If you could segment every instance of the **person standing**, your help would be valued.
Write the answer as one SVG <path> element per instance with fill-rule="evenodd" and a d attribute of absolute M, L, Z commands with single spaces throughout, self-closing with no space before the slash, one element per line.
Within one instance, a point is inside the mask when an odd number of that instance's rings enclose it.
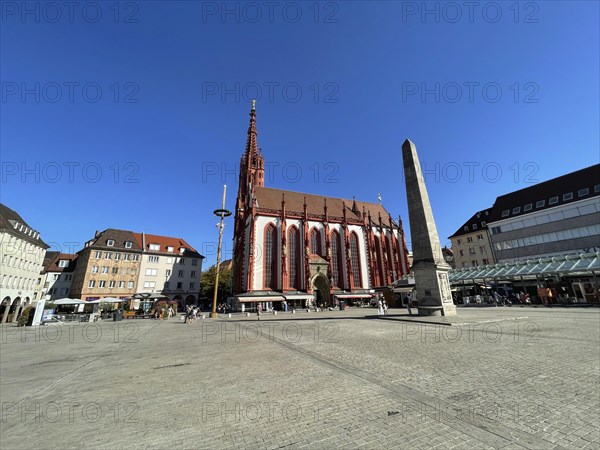
<path fill-rule="evenodd" d="M 260 302 L 257 306 L 256 311 L 257 309 L 257 320 L 261 321 L 260 320 L 260 318 L 262 310 L 262 305 Z"/>
<path fill-rule="evenodd" d="M 383 304 L 381 297 L 379 295 L 377 306 L 378 304 L 378 315 L 384 315 Z"/>
<path fill-rule="evenodd" d="M 387 303 L 385 299 L 382 300 L 383 311 L 384 315 L 387 315 L 388 313 L 388 307 Z"/>

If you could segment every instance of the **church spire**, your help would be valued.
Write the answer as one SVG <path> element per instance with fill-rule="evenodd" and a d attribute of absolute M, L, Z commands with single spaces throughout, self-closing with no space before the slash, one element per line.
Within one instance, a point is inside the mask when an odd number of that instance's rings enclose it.
<path fill-rule="evenodd" d="M 247 159 L 248 164 L 252 161 L 252 157 L 258 155 L 257 131 L 256 124 L 256 100 L 252 100 L 252 108 L 250 112 L 250 122 L 247 134 L 248 134 L 246 146 L 244 155 Z"/>

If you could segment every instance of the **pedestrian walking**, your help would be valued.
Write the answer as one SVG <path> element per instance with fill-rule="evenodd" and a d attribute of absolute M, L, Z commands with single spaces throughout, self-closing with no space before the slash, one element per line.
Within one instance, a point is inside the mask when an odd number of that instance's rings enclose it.
<path fill-rule="evenodd" d="M 385 299 L 383 299 L 382 302 L 383 309 L 384 315 L 388 315 L 388 307 L 387 303 Z"/>
<path fill-rule="evenodd" d="M 406 305 L 409 316 L 412 316 L 411 307 L 412 299 L 410 293 L 408 295 L 407 293 L 405 297 Z"/>
<path fill-rule="evenodd" d="M 167 320 L 171 318 L 172 317 L 174 312 L 172 306 L 169 306 L 168 310 L 167 311 Z"/>
<path fill-rule="evenodd" d="M 260 302 L 257 306 L 256 311 L 257 309 L 257 320 L 260 320 L 260 318 L 262 310 L 262 305 Z"/>
<path fill-rule="evenodd" d="M 383 304 L 383 303 L 380 297 L 378 300 L 377 306 L 378 304 L 378 315 L 384 315 Z"/>

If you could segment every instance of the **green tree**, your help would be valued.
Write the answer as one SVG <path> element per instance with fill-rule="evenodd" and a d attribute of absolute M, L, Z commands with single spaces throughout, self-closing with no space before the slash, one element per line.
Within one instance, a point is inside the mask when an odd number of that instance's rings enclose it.
<path fill-rule="evenodd" d="M 232 270 L 228 268 L 221 266 L 219 272 L 219 284 L 217 298 L 217 303 L 225 302 L 228 297 L 231 296 L 232 288 Z M 201 295 L 208 298 L 212 302 L 214 296 L 216 272 L 216 265 L 214 265 L 202 272 L 201 283 Z"/>

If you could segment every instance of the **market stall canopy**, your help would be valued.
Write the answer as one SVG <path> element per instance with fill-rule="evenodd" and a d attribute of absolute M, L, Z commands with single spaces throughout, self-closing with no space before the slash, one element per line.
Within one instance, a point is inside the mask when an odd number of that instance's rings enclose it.
<path fill-rule="evenodd" d="M 83 304 L 87 303 L 83 301 L 78 299 L 66 298 L 60 298 L 62 299 L 53 300 L 49 301 L 57 305 L 75 305 Z"/>
<path fill-rule="evenodd" d="M 117 303 L 129 301 L 126 299 L 120 299 L 112 297 L 105 297 L 107 298 L 103 298 L 85 302 L 83 303 L 90 304 L 111 303 Z"/>
<path fill-rule="evenodd" d="M 132 296 L 132 299 L 140 300 L 144 300 L 165 299 L 169 297 L 160 293 L 137 293 Z"/>

